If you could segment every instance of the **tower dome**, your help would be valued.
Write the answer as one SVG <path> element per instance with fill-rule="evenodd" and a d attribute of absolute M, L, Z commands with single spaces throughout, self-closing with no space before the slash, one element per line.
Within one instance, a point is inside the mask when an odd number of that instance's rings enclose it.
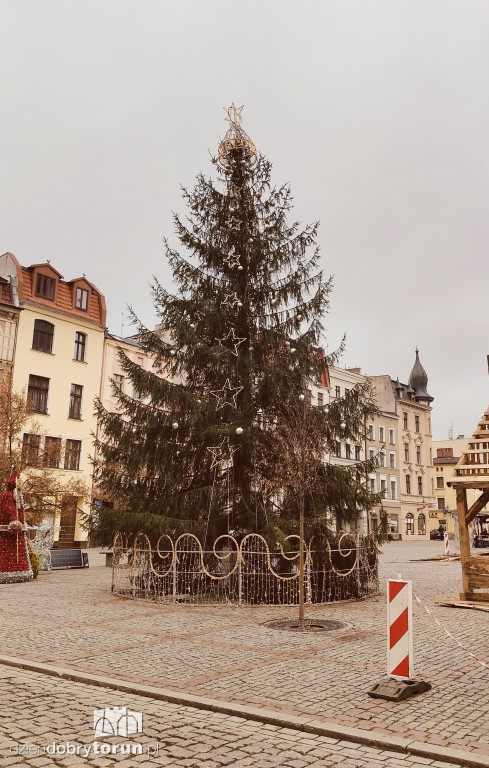
<path fill-rule="evenodd" d="M 414 365 L 410 375 L 409 382 L 410 387 L 414 390 L 414 400 L 418 402 L 428 404 L 432 402 L 434 398 L 428 394 L 427 387 L 428 377 L 425 370 L 421 364 L 419 358 L 419 352 L 416 347 L 416 357 Z"/>

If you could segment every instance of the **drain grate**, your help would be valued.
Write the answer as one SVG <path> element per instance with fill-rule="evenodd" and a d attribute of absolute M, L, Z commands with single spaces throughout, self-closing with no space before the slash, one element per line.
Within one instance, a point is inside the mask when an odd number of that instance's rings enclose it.
<path fill-rule="evenodd" d="M 345 624 L 338 621 L 325 619 L 308 619 L 306 618 L 304 622 L 304 632 L 323 632 L 332 631 L 346 628 Z M 299 623 L 297 618 L 293 618 L 291 619 L 286 619 L 269 621 L 263 625 L 269 628 L 286 631 L 299 631 Z"/>

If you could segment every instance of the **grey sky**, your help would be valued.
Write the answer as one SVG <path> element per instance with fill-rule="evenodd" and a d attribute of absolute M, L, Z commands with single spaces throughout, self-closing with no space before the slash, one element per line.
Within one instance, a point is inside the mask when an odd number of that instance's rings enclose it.
<path fill-rule="evenodd" d="M 49 260 L 68 280 L 84 272 L 106 295 L 109 329 L 119 334 L 123 307 L 129 302 L 147 325 L 154 322 L 148 285 L 154 275 L 168 279 L 161 239 L 172 234 L 171 210 L 183 211 L 179 184 L 192 185 L 196 172 L 213 173 L 209 160 L 225 130 L 223 105 L 245 103 L 244 128 L 274 164 L 274 181 L 291 183 L 296 203 L 294 217 L 306 221 L 321 220 L 319 239 L 326 273 L 336 275 L 327 325 L 330 351 L 347 332 L 347 351 L 342 363 L 372 374 L 388 373 L 406 382 L 418 345 L 433 397 L 433 437 L 443 440 L 452 421 L 455 433 L 471 434 L 488 402 L 487 352 L 488 302 L 486 297 L 489 190 L 489 2 L 471 0 L 249 0 L 246 4 L 222 0 L 3 0 L 0 6 L 0 60 L 2 104 L 0 127 L 0 252 L 12 251 L 23 265 Z"/>

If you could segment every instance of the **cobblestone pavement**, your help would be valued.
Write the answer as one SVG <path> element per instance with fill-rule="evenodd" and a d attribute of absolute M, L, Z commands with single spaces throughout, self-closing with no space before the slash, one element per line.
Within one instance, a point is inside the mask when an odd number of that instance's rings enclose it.
<path fill-rule="evenodd" d="M 335 768 L 340 765 L 344 768 L 420 768 L 424 766 L 455 768 L 454 764 L 374 748 L 330 738 L 154 700 L 11 668 L 0 667 L 1 704 L 0 727 L 0 766 L 37 768 L 48 767 L 84 768 L 90 766 L 128 768 L 165 766 L 169 768 L 223 768 L 228 765 L 234 768 Z M 128 737 L 94 737 L 94 709 L 103 709 L 107 706 L 124 707 L 143 714 L 143 733 Z M 136 750 L 141 745 L 142 754 L 123 754 L 130 744 Z M 103 755 L 109 750 L 118 749 L 115 754 Z"/>
<path fill-rule="evenodd" d="M 110 594 L 111 569 L 93 566 L 89 570 L 43 573 L 36 582 L 0 586 L 0 653 L 98 674 L 294 715 L 310 715 L 316 719 L 489 755 L 489 673 L 449 639 L 418 605 L 414 605 L 415 676 L 432 683 L 432 691 L 401 703 L 369 699 L 367 690 L 386 675 L 386 595 L 364 601 L 309 608 L 308 615 L 344 622 L 345 628 L 322 634 L 298 634 L 265 628 L 266 620 L 296 615 L 297 608 L 166 605 L 130 601 Z M 489 613 L 439 607 L 436 600 L 458 598 L 461 587 L 461 563 L 419 559 L 441 553 L 441 542 L 393 542 L 385 546 L 381 564 L 381 585 L 385 593 L 385 579 L 400 571 L 403 577 L 412 579 L 414 589 L 450 631 L 475 654 L 489 663 Z"/>

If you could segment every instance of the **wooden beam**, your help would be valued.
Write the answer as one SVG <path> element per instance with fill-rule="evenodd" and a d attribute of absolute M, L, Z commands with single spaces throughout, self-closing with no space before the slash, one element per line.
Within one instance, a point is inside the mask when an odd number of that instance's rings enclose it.
<path fill-rule="evenodd" d="M 460 541 L 463 591 L 460 595 L 460 599 L 463 600 L 469 599 L 466 596 L 469 591 L 469 576 L 467 570 L 467 564 L 471 558 L 470 547 L 470 542 L 467 523 L 466 524 L 467 511 L 468 513 L 466 490 L 465 488 L 456 488 L 456 494 L 458 518 Z"/>
<path fill-rule="evenodd" d="M 468 511 L 466 517 L 466 522 L 468 526 L 471 523 L 477 515 L 489 501 L 489 489 L 485 489 L 481 495 L 472 505 Z"/>

